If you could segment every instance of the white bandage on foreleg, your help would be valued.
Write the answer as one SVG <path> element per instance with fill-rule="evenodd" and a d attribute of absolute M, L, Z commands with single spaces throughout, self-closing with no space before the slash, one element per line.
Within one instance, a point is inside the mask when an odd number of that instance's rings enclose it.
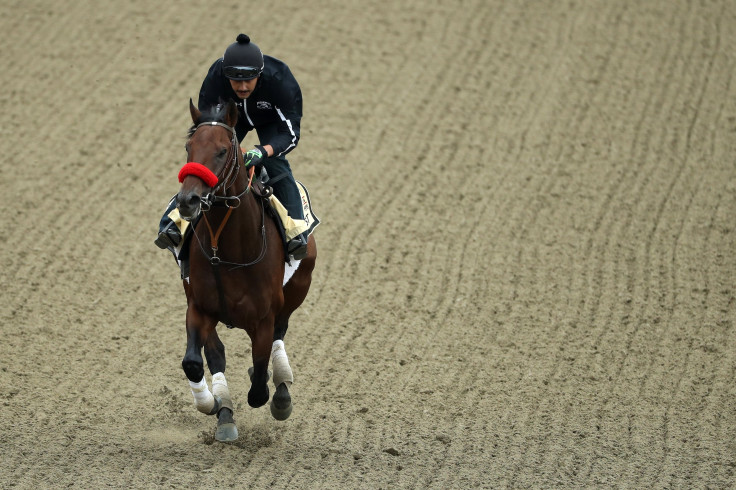
<path fill-rule="evenodd" d="M 223 395 L 229 395 L 227 383 L 224 373 L 219 372 L 212 375 L 212 390 L 214 395 L 222 396 Z"/>
<path fill-rule="evenodd" d="M 204 377 L 203 377 L 201 381 L 197 383 L 190 381 L 189 382 L 194 399 L 195 406 L 201 413 L 210 414 L 214 408 L 215 400 L 213 395 L 210 391 Z"/>
<path fill-rule="evenodd" d="M 232 403 L 229 392 L 226 379 L 224 373 L 219 372 L 212 375 L 212 390 L 214 395 L 220 397 L 221 401 L 221 407 L 228 408 L 233 411 Z"/>
<path fill-rule="evenodd" d="M 288 357 L 285 350 L 284 343 L 282 340 L 277 340 L 273 342 L 271 359 L 272 357 L 273 377 L 274 384 L 277 388 L 282 383 L 286 383 L 287 388 L 290 387 L 293 381 L 293 374 L 289 364 Z"/>

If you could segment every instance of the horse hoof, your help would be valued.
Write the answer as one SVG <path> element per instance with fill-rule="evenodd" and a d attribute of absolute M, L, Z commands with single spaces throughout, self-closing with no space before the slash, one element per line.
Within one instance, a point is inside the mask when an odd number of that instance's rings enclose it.
<path fill-rule="evenodd" d="M 291 398 L 285 383 L 281 383 L 277 388 L 270 406 L 270 408 L 272 415 L 276 420 L 283 421 L 288 419 L 292 412 L 293 406 L 291 400 Z"/>
<path fill-rule="evenodd" d="M 288 419 L 292 412 L 293 406 L 294 405 L 290 404 L 284 409 L 278 409 L 272 401 L 270 408 L 272 416 L 277 420 L 284 421 Z"/>
<path fill-rule="evenodd" d="M 269 396 L 269 391 L 267 386 L 265 386 L 265 390 L 254 390 L 252 387 L 248 394 L 248 404 L 253 408 L 258 408 L 264 405 L 268 402 Z"/>
<path fill-rule="evenodd" d="M 235 423 L 224 423 L 226 424 L 219 425 L 216 430 L 215 437 L 216 440 L 222 442 L 231 442 L 237 440 L 238 436 L 238 432 L 237 427 Z"/>

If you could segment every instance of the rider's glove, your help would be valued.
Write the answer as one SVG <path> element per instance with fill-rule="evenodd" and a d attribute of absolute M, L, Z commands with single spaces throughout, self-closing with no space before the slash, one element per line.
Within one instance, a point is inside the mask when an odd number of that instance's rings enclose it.
<path fill-rule="evenodd" d="M 245 167 L 261 165 L 268 156 L 266 151 L 263 146 L 256 145 L 253 149 L 249 150 L 243 155 Z"/>

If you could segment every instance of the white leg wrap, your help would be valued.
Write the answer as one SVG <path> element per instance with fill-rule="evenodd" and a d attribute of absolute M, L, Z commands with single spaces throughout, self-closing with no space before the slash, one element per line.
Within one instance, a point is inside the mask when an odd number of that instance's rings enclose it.
<path fill-rule="evenodd" d="M 284 343 L 281 339 L 273 342 L 271 359 L 272 361 L 274 386 L 278 387 L 282 382 L 286 384 L 287 388 L 290 388 L 293 381 L 293 374 L 289 364 L 288 357 L 285 350 Z"/>
<path fill-rule="evenodd" d="M 204 377 L 203 377 L 201 381 L 197 383 L 190 381 L 189 382 L 194 398 L 195 407 L 202 413 L 209 414 L 213 410 L 215 402 L 214 398 L 208 387 Z"/>
<path fill-rule="evenodd" d="M 233 410 L 232 404 L 230 396 L 226 379 L 224 373 L 219 372 L 212 375 L 212 390 L 214 395 L 221 398 L 222 407 L 227 408 Z"/>

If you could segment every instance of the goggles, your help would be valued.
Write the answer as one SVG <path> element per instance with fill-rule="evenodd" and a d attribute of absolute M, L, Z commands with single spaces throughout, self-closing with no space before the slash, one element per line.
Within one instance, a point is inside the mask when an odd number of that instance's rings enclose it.
<path fill-rule="evenodd" d="M 249 66 L 227 66 L 222 69 L 224 74 L 228 79 L 239 80 L 249 80 L 255 78 L 259 76 L 261 72 L 261 68 L 257 67 Z"/>

